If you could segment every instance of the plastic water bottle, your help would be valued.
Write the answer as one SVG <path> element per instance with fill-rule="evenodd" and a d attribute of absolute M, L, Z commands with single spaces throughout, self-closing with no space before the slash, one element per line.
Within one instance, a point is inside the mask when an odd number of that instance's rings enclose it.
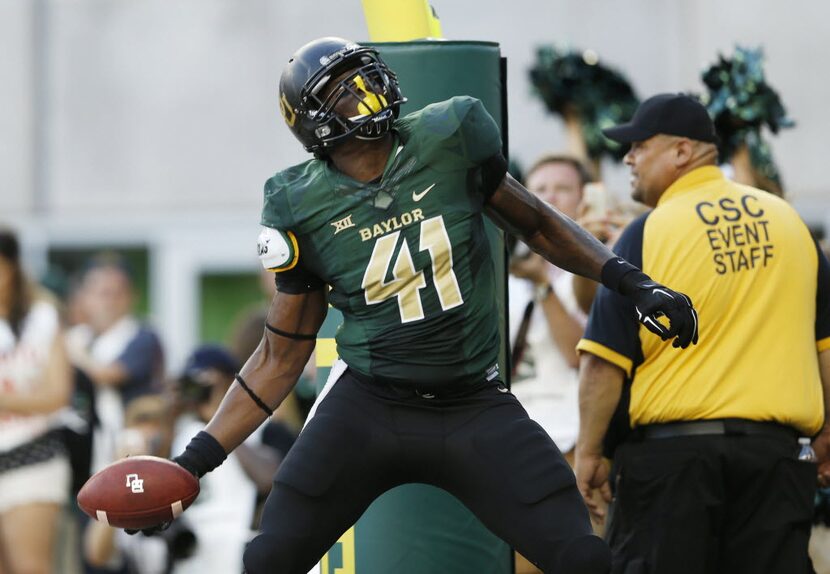
<path fill-rule="evenodd" d="M 811 445 L 811 440 L 807 437 L 803 437 L 798 439 L 800 450 L 798 455 L 798 459 L 802 461 L 809 462 L 817 462 L 817 457 L 815 452 Z"/>

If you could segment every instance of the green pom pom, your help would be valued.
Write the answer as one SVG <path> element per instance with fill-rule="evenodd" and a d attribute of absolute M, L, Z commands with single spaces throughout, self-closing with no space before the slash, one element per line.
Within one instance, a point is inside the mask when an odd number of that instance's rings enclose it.
<path fill-rule="evenodd" d="M 763 175 L 780 185 L 780 177 L 769 148 L 761 136 L 761 130 L 765 126 L 775 135 L 780 129 L 795 126 L 794 122 L 789 118 L 778 94 L 766 81 L 763 69 L 763 51 L 759 48 L 754 50 L 737 47 L 731 59 L 721 55 L 717 61 L 702 73 L 702 79 L 709 91 L 704 100 L 715 124 L 721 143 L 719 150 L 721 161 L 729 161 L 740 147 L 745 144 L 749 147 L 752 165 Z"/>
<path fill-rule="evenodd" d="M 536 62 L 528 73 L 535 92 L 544 102 L 549 111 L 564 116 L 572 111 L 578 114 L 589 157 L 595 161 L 606 155 L 618 160 L 624 156 L 626 150 L 623 146 L 604 137 L 601 130 L 629 120 L 639 105 L 639 101 L 629 83 L 620 73 L 599 63 L 598 54 L 589 50 L 582 52 L 560 49 L 553 46 L 544 46 L 537 49 Z"/>

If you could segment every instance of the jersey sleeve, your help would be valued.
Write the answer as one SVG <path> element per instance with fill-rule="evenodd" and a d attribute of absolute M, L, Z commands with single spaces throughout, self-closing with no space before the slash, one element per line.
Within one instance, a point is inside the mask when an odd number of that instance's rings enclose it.
<path fill-rule="evenodd" d="M 264 188 L 264 201 L 261 222 L 262 226 L 257 243 L 258 256 L 264 269 L 274 273 L 277 290 L 283 293 L 300 294 L 322 289 L 326 283 L 306 267 L 301 259 L 301 247 L 295 229 L 299 225 L 294 218 L 289 192 L 292 185 L 299 185 L 296 171 L 302 176 L 305 165 L 296 170 L 291 169 L 278 173 L 267 181 Z"/>
<path fill-rule="evenodd" d="M 449 100 L 451 113 L 455 117 L 458 126 L 454 137 L 447 142 L 450 150 L 460 154 L 464 167 L 471 170 L 472 188 L 486 201 L 495 191 L 507 172 L 508 165 L 502 153 L 502 141 L 499 128 L 480 100 L 470 97 L 457 97 Z"/>
<path fill-rule="evenodd" d="M 277 290 L 283 293 L 297 294 L 310 292 L 324 288 L 325 282 L 305 267 L 300 259 L 300 247 L 295 235 L 291 232 L 267 227 L 263 227 L 258 240 L 258 249 L 259 257 L 264 269 L 274 273 Z"/>
<path fill-rule="evenodd" d="M 815 335 L 817 346 L 819 352 L 830 349 L 830 263 L 817 243 L 816 244 L 818 259 L 816 305 Z"/>
<path fill-rule="evenodd" d="M 284 272 L 293 269 L 298 263 L 300 254 L 297 239 L 293 232 L 263 226 L 257 241 L 257 249 L 259 258 L 264 269 L 276 273 Z"/>
<path fill-rule="evenodd" d="M 459 119 L 458 139 L 463 157 L 473 165 L 478 166 L 495 156 L 501 155 L 502 147 L 502 140 L 499 128 L 480 100 L 470 97 L 457 97 L 452 100 L 454 110 Z"/>
<path fill-rule="evenodd" d="M 603 286 L 600 286 L 593 301 L 585 334 L 576 347 L 578 351 L 591 353 L 623 369 L 628 377 L 632 376 L 635 367 L 642 362 L 642 353 L 639 336 L 639 327 L 633 301 L 626 297 Z M 630 223 L 615 246 L 614 252 L 638 267 L 642 267 L 642 250 L 644 226 L 648 213 Z"/>
<path fill-rule="evenodd" d="M 284 181 L 285 177 L 283 171 L 275 175 L 266 181 L 263 192 L 263 205 L 260 223 L 263 227 L 284 230 L 289 230 L 294 229 L 295 224 L 289 198 L 289 187 Z"/>
<path fill-rule="evenodd" d="M 262 226 L 257 241 L 257 250 L 260 261 L 264 269 L 275 273 L 279 273 L 291 270 L 298 264 L 300 254 L 288 195 L 289 187 L 284 181 L 284 172 L 280 172 L 266 181 L 264 188 L 264 197 L 261 221 Z"/>

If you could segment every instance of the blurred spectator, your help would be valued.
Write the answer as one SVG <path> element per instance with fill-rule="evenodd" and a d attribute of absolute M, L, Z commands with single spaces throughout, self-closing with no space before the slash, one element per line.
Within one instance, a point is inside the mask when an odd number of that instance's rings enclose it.
<path fill-rule="evenodd" d="M 84 556 L 89 565 L 108 571 L 125 572 L 129 574 L 166 574 L 171 571 L 175 559 L 184 557 L 193 550 L 195 540 L 188 526 L 187 517 L 182 517 L 172 528 L 153 536 L 131 536 L 122 530 L 97 521 L 89 521 L 84 536 Z M 136 455 L 169 456 L 172 427 L 170 403 L 160 395 L 146 395 L 133 400 L 125 410 L 125 428 L 120 437 L 116 458 Z"/>
<path fill-rule="evenodd" d="M 623 204 L 616 203 L 609 205 L 606 191 L 602 183 L 596 182 L 585 185 L 585 196 L 580 208 L 580 214 L 577 220 L 581 226 L 610 248 L 612 248 L 627 225 L 636 217 L 648 210 L 644 206 L 630 202 Z M 573 282 L 574 295 L 581 311 L 588 314 L 599 284 L 591 279 L 578 275 L 573 275 Z"/>
<path fill-rule="evenodd" d="M 0 230 L 0 571 L 7 573 L 52 573 L 55 532 L 61 506 L 69 493 L 70 467 L 59 433 L 54 429 L 54 413 L 67 404 L 71 386 L 71 376 L 60 327 L 59 315 L 54 304 L 35 292 L 23 273 L 19 259 L 19 247 L 15 234 Z"/>
<path fill-rule="evenodd" d="M 115 255 L 100 255 L 85 268 L 76 297 L 80 315 L 86 323 L 72 327 L 67 338 L 71 361 L 90 378 L 95 386 L 95 408 L 100 426 L 94 431 L 92 471 L 98 470 L 113 460 L 118 437 L 123 425 L 123 409 L 135 397 L 159 390 L 163 369 L 163 356 L 159 339 L 150 328 L 142 324 L 132 313 L 134 298 L 131 276 L 124 262 Z"/>
<path fill-rule="evenodd" d="M 578 428 L 578 389 L 576 371 L 577 362 L 576 345 L 583 332 L 586 316 L 578 307 L 573 291 L 573 275 L 550 264 L 523 244 L 518 243 L 510 262 L 509 292 L 512 351 L 514 370 L 511 389 L 534 420 L 541 424 L 567 458 L 575 444 Z M 584 196 L 584 187 L 592 178 L 580 161 L 568 155 L 546 155 L 537 160 L 528 171 L 525 182 L 528 190 L 572 219 L 576 219 Z"/>
<path fill-rule="evenodd" d="M 175 573 L 236 572 L 241 564 L 244 546 L 252 536 L 251 526 L 257 493 L 268 493 L 280 460 L 276 451 L 262 444 L 262 426 L 228 456 L 221 467 L 203 477 L 200 482 L 201 493 L 185 515 L 195 534 L 197 545 L 193 556 L 177 564 Z M 237 359 L 221 346 L 207 345 L 195 350 L 189 358 L 179 382 L 178 396 L 184 407 L 184 413 L 176 423 L 173 451 L 180 452 L 184 450 L 191 437 L 201 430 L 217 410 L 239 367 Z"/>

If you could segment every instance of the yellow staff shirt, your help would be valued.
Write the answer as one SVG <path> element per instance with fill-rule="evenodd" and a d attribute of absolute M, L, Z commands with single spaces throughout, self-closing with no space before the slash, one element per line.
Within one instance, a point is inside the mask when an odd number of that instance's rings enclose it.
<path fill-rule="evenodd" d="M 727 180 L 716 166 L 705 166 L 683 176 L 665 191 L 654 210 L 631 223 L 613 250 L 641 268 L 654 279 L 691 297 L 699 314 L 700 336 L 698 346 L 677 350 L 639 325 L 631 300 L 604 288 L 598 290 L 585 335 L 576 348 L 600 357 L 622 368 L 632 381 L 629 411 L 631 426 L 678 421 L 727 418 L 773 421 L 794 427 L 808 435 L 816 434 L 823 422 L 823 397 L 816 352 L 830 347 L 830 266 L 792 206 L 774 195 Z"/>

